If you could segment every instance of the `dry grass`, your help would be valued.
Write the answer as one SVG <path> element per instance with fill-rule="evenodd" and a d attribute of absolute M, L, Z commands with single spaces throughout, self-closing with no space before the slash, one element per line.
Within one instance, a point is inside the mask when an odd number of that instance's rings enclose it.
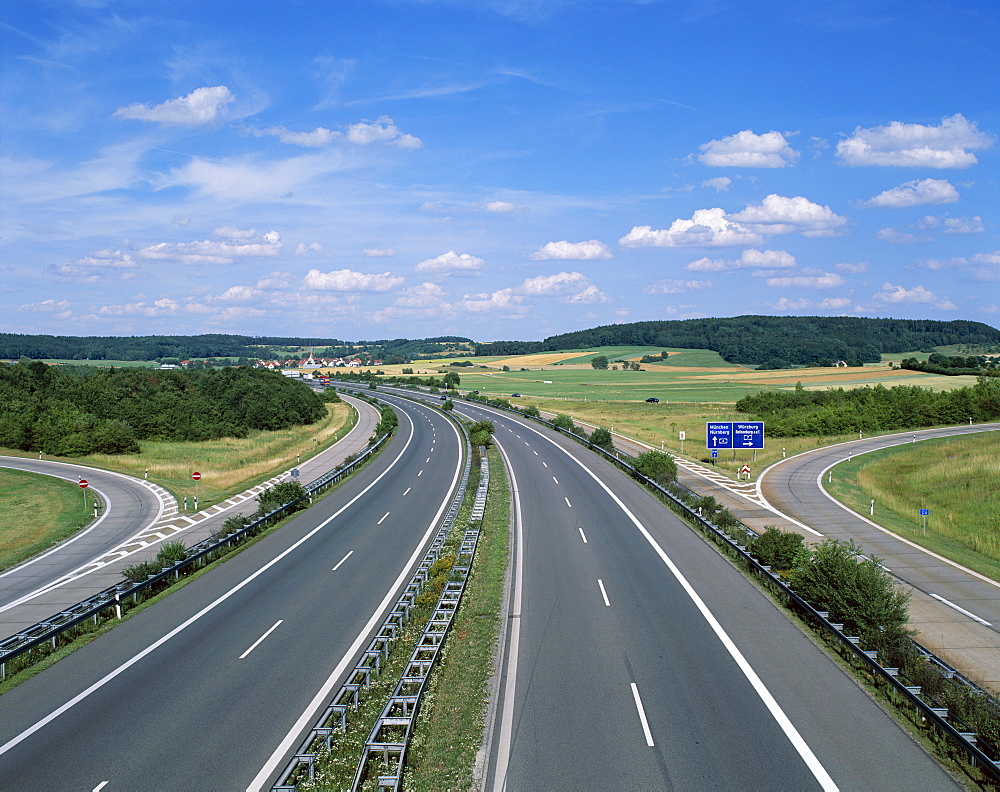
<path fill-rule="evenodd" d="M 271 432 L 255 432 L 246 438 L 226 438 L 198 443 L 142 442 L 142 453 L 134 455 L 95 455 L 78 460 L 82 463 L 115 470 L 143 478 L 148 469 L 148 478 L 169 490 L 178 498 L 199 496 L 199 506 L 203 508 L 245 489 L 248 483 L 265 480 L 302 459 L 307 459 L 326 446 L 354 424 L 354 410 L 344 403 L 327 405 L 328 415 L 326 419 L 315 424 Z M 196 470 L 203 476 L 196 486 L 190 475 Z"/>

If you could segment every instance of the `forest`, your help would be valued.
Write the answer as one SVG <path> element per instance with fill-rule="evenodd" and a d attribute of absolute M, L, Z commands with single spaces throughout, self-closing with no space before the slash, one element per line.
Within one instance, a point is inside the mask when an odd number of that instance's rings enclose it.
<path fill-rule="evenodd" d="M 320 395 L 299 383 L 265 370 L 239 367 L 190 372 L 122 368 L 54 367 L 36 361 L 0 367 L 0 447 L 64 456 L 78 456 L 93 453 L 134 453 L 140 451 L 139 440 L 199 441 L 227 437 L 246 437 L 251 430 L 273 430 L 313 423 L 327 414 Z"/>
<path fill-rule="evenodd" d="M 474 345 L 476 355 L 510 355 L 609 346 L 652 346 L 714 350 L 729 363 L 777 368 L 839 360 L 869 363 L 881 361 L 881 354 L 915 351 L 932 351 L 932 347 L 953 344 L 988 345 L 1000 344 L 1000 330 L 982 323 L 967 321 L 904 320 L 856 317 L 808 317 L 738 316 L 740 317 L 641 322 L 606 326 L 549 337 L 540 342 L 502 341 Z"/>
<path fill-rule="evenodd" d="M 873 387 L 816 391 L 805 391 L 800 382 L 793 391 L 765 391 L 740 399 L 735 406 L 738 411 L 766 420 L 768 435 L 773 437 L 824 436 L 861 432 L 870 433 L 896 431 L 941 425 L 994 421 L 1000 419 L 1000 378 L 979 377 L 976 386 L 938 392 L 916 386 L 901 385 L 888 388 L 880 384 Z"/>
<path fill-rule="evenodd" d="M 966 375 L 989 376 L 1000 376 L 1000 356 L 948 356 L 937 353 L 932 353 L 925 362 L 912 358 L 903 359 L 900 364 L 900 368 L 950 376 Z"/>
<path fill-rule="evenodd" d="M 331 338 L 305 338 L 266 336 L 256 337 L 214 334 L 191 336 L 80 337 L 0 333 L 0 359 L 29 359 L 143 361 L 180 360 L 202 358 L 234 358 L 238 360 L 285 359 L 299 356 L 289 354 L 288 349 L 313 349 L 317 355 L 333 357 L 363 355 L 384 360 L 389 357 L 398 357 L 400 362 L 408 362 L 416 357 L 445 353 L 458 344 L 472 345 L 471 339 L 455 336 L 444 336 L 420 340 L 401 339 L 349 342 Z"/>

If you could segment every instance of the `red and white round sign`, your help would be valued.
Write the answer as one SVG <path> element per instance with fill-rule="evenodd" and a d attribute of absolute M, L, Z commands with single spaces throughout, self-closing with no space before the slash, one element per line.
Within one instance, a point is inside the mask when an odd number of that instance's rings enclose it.
<path fill-rule="evenodd" d="M 87 480 L 85 479 L 80 479 L 78 483 L 81 488 L 86 489 L 89 485 Z"/>
<path fill-rule="evenodd" d="M 201 476 L 201 473 L 196 471 L 196 472 L 192 473 L 192 479 L 196 481 L 200 480 Z"/>

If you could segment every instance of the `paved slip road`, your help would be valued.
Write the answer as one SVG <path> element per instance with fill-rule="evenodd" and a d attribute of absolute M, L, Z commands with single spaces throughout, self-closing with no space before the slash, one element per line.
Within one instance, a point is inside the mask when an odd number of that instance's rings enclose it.
<path fill-rule="evenodd" d="M 121 474 L 55 462 L 0 457 L 0 464 L 12 463 L 23 469 L 37 470 L 34 465 L 46 465 L 38 471 L 75 480 L 81 475 L 101 491 L 110 506 L 95 524 L 36 557 L 0 575 L 0 639 L 9 637 L 119 582 L 124 566 L 152 558 L 163 541 L 182 541 L 189 546 L 205 538 L 226 519 L 236 514 L 251 513 L 256 507 L 255 496 L 261 489 L 288 478 L 287 471 L 257 486 L 196 513 L 178 513 L 176 500 L 159 486 Z M 364 402 L 345 397 L 358 411 L 359 418 L 353 429 L 341 440 L 300 464 L 289 459 L 289 466 L 301 469 L 301 481 L 309 482 L 336 466 L 348 455 L 365 448 L 378 420 L 378 412 Z M 155 495 L 161 506 L 154 510 L 148 501 Z"/>
<path fill-rule="evenodd" d="M 0 788 L 22 790 L 235 790 L 263 784 L 285 760 L 282 745 L 296 744 L 342 679 L 409 577 L 450 499 L 462 467 L 459 434 L 438 412 L 413 405 L 402 412 L 399 432 L 387 448 L 355 477 L 272 534 L 0 698 Z"/>
<path fill-rule="evenodd" d="M 456 411 L 495 421 L 497 443 L 509 461 L 516 494 L 518 540 L 496 721 L 492 729 L 485 784 L 489 789 L 726 789 L 873 789 L 882 790 L 951 789 L 958 787 L 862 690 L 710 546 L 647 493 L 583 447 L 512 416 L 468 403 L 456 403 Z"/>

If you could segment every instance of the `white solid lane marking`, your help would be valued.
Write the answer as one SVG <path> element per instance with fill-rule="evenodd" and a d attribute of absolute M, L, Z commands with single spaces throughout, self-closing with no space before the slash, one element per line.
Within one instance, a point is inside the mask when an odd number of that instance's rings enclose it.
<path fill-rule="evenodd" d="M 930 596 L 935 599 L 985 626 L 991 626 L 991 623 L 988 622 L 967 610 L 944 598 L 934 593 L 930 593 Z"/>
<path fill-rule="evenodd" d="M 99 792 L 110 782 L 108 781 L 104 781 L 94 788 L 93 792 Z"/>
<path fill-rule="evenodd" d="M 256 641 L 241 655 L 240 655 L 238 659 L 244 659 L 261 643 L 283 622 L 283 620 L 279 620 Z"/>
<path fill-rule="evenodd" d="M 332 568 L 332 571 L 336 571 L 353 553 L 353 550 L 348 552 L 340 562 L 336 566 Z"/>
<path fill-rule="evenodd" d="M 390 512 L 386 512 L 383 516 L 377 523 L 377 525 L 381 525 L 384 520 L 389 516 Z"/>
<path fill-rule="evenodd" d="M 572 505 L 569 499 L 567 499 L 569 498 L 564 496 L 564 499 L 568 507 L 572 508 Z"/>
<path fill-rule="evenodd" d="M 603 599 L 606 606 L 610 608 L 610 603 L 602 580 L 598 578 L 598 583 L 601 593 Z"/>
<path fill-rule="evenodd" d="M 411 487 L 409 487 L 404 491 L 403 496 L 406 496 L 411 489 Z"/>
<path fill-rule="evenodd" d="M 582 528 L 578 527 L 578 530 L 581 536 L 584 543 L 588 543 L 586 536 Z"/>
<path fill-rule="evenodd" d="M 641 722 L 647 746 L 654 747 L 654 742 L 652 736 L 637 687 L 636 683 L 630 683 L 634 700 Z"/>

